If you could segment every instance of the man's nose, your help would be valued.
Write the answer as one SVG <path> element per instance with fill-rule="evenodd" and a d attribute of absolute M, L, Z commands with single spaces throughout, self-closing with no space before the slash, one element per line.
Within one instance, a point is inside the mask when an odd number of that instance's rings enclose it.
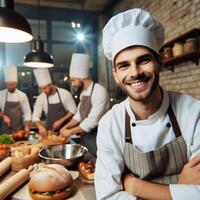
<path fill-rule="evenodd" d="M 128 71 L 128 75 L 132 77 L 137 77 L 138 73 L 139 75 L 139 70 L 136 64 L 135 63 L 131 63 L 131 64 Z"/>

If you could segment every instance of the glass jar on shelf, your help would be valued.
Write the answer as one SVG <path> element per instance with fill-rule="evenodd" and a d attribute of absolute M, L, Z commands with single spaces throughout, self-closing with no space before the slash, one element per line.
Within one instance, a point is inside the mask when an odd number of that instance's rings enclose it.
<path fill-rule="evenodd" d="M 196 38 L 190 38 L 186 39 L 186 40 L 184 44 L 184 53 L 189 53 L 194 52 L 197 48 L 197 42 Z"/>
<path fill-rule="evenodd" d="M 169 58 L 173 57 L 172 50 L 172 48 L 170 47 L 166 47 L 163 49 L 162 56 L 163 60 L 169 59 Z"/>
<path fill-rule="evenodd" d="M 183 54 L 184 53 L 183 44 L 181 43 L 176 42 L 178 43 L 174 43 L 172 51 L 173 51 L 173 56 L 176 57 L 174 56 L 179 56 Z"/>

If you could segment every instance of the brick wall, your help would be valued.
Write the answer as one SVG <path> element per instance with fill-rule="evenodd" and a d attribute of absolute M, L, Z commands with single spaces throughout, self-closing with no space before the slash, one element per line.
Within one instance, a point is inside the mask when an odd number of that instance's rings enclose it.
<path fill-rule="evenodd" d="M 170 40 L 178 36 L 183 33 L 188 31 L 193 28 L 200 28 L 200 0 L 142 0 L 138 1 L 134 0 L 123 0 L 114 8 L 114 14 L 132 8 L 137 7 L 142 8 L 149 11 L 153 15 L 158 18 L 165 27 L 165 42 Z M 190 94 L 200 99 L 200 63 L 198 66 L 191 62 L 185 62 L 175 66 L 174 72 L 167 70 L 162 70 L 160 80 L 160 85 L 167 90 L 183 92 L 184 93 Z M 108 78 L 112 80 L 112 77 Z"/>

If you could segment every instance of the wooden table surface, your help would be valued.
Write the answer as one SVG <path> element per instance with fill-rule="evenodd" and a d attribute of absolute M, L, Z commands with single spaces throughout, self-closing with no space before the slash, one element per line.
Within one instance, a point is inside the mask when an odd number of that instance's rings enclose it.
<path fill-rule="evenodd" d="M 74 195 L 71 197 L 67 199 L 70 200 L 96 200 L 95 190 L 94 188 L 94 184 L 87 184 L 84 182 L 80 180 L 83 180 L 79 177 L 75 180 L 74 181 Z M 6 200 L 31 200 L 31 199 L 28 193 L 28 185 L 27 187 L 28 181 L 21 186 L 16 189 L 13 193 L 6 198 Z M 15 174 L 16 172 L 11 171 L 11 168 L 9 171 L 5 173 L 1 178 L 0 176 L 0 184 L 10 177 L 11 176 Z M 88 153 L 85 158 L 84 160 L 95 160 L 95 156 L 94 158 L 90 153 Z M 75 143 L 72 141 L 70 141 L 70 143 Z"/>
<path fill-rule="evenodd" d="M 74 180 L 74 185 L 73 183 L 74 191 L 74 195 L 67 199 L 70 200 L 96 200 L 94 185 L 95 184 L 87 184 L 82 182 L 80 177 L 78 177 L 78 178 Z M 6 200 L 31 200 L 31 199 L 28 193 L 28 181 L 21 186 L 16 189 L 13 193 L 6 198 Z M 16 173 L 10 170 L 7 173 L 0 178 L 0 184 L 10 177 Z"/>

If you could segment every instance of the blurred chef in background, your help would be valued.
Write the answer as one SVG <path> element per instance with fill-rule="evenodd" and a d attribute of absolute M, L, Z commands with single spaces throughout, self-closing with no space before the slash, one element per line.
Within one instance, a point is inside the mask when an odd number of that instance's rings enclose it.
<path fill-rule="evenodd" d="M 43 137 L 47 136 L 47 130 L 51 130 L 55 131 L 59 130 L 62 126 L 62 125 L 67 123 L 65 122 L 70 119 L 76 112 L 76 106 L 73 98 L 70 92 L 65 89 L 56 87 L 52 82 L 48 69 L 35 69 L 34 72 L 35 77 L 38 84 L 42 92 L 37 98 L 36 102 L 34 106 L 33 114 L 32 119 L 34 123 L 34 125 L 38 128 L 39 132 Z M 45 125 L 40 121 L 43 110 L 46 116 L 46 125 Z"/>
<path fill-rule="evenodd" d="M 61 134 L 66 137 L 72 136 L 80 137 L 80 143 L 88 148 L 89 152 L 96 156 L 96 142 L 97 126 L 100 119 L 105 113 L 109 108 L 109 95 L 107 90 L 103 86 L 99 84 L 94 82 L 89 76 L 89 68 L 91 65 L 90 55 L 86 54 L 74 53 L 72 57 L 70 68 L 70 73 L 69 73 L 72 86 L 81 90 L 80 97 L 80 101 L 78 106 L 78 110 L 72 120 L 63 127 L 60 131 Z"/>
<path fill-rule="evenodd" d="M 30 131 L 31 111 L 28 99 L 26 94 L 23 92 L 17 89 L 17 85 L 18 81 L 17 76 L 17 67 L 13 65 L 9 65 L 11 66 L 6 66 L 4 69 L 4 73 L 6 85 L 6 89 L 0 91 L 0 109 L 1 111 L 0 116 L 2 120 L 1 123 L 1 133 L 10 133 L 15 132 L 20 130 L 24 130 L 28 135 Z"/>

